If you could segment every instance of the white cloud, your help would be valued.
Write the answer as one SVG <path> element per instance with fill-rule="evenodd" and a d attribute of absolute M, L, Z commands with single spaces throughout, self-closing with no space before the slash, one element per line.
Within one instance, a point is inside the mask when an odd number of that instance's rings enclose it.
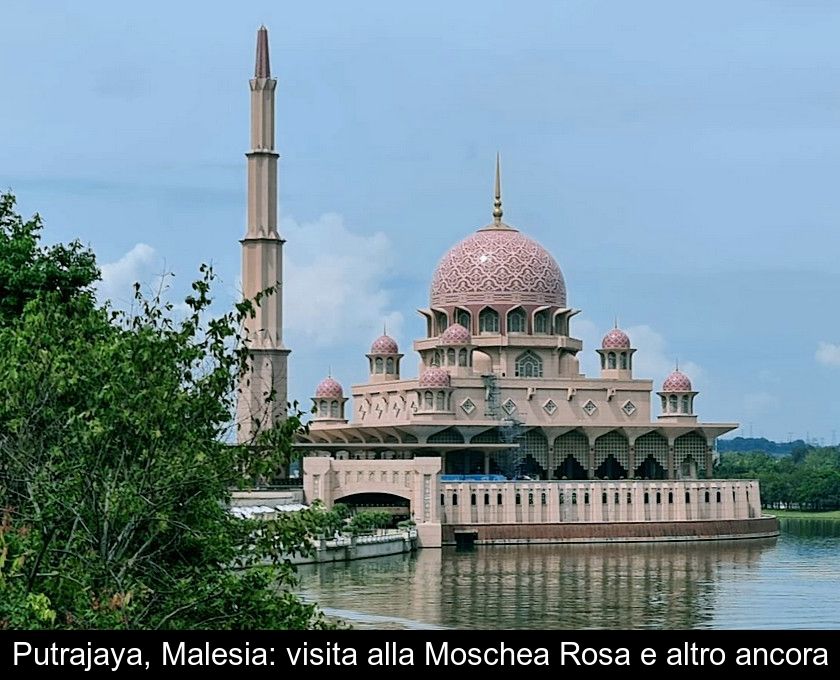
<path fill-rule="evenodd" d="M 826 366 L 835 367 L 840 367 L 840 344 L 836 344 L 825 342 L 820 342 L 815 354 L 815 358 L 817 362 Z"/>
<path fill-rule="evenodd" d="M 399 340 L 403 324 L 403 315 L 395 310 L 391 295 L 385 287 L 395 265 L 394 249 L 388 237 L 382 233 L 366 234 L 354 232 L 346 227 L 340 214 L 328 213 L 311 223 L 299 223 L 292 219 L 282 220 L 280 231 L 289 242 L 284 254 L 285 270 L 284 322 L 287 329 L 303 335 L 321 346 L 350 343 L 368 343 L 382 332 L 383 323 L 387 325 L 388 333 Z"/>
<path fill-rule="evenodd" d="M 665 338 L 650 326 L 646 325 L 630 326 L 624 329 L 629 336 L 633 347 L 637 350 L 633 357 L 633 377 L 653 380 L 655 389 L 659 388 L 663 380 L 674 368 L 678 354 L 668 348 Z M 600 347 L 602 337 L 610 329 L 598 327 L 594 322 L 587 319 L 573 319 L 572 334 L 583 341 L 584 349 L 580 355 L 582 371 L 589 376 L 597 376 L 601 370 L 598 355 L 594 350 Z M 680 358 L 680 370 L 690 378 L 695 389 L 701 389 L 704 373 L 703 368 L 694 362 Z"/>
<path fill-rule="evenodd" d="M 132 249 L 115 262 L 101 265 L 102 279 L 97 287 L 98 297 L 102 300 L 111 300 L 116 306 L 122 306 L 133 299 L 133 286 L 136 281 L 146 285 L 154 278 L 156 283 L 160 281 L 160 274 L 154 275 L 154 270 L 160 266 L 160 260 L 152 246 L 142 243 L 137 243 Z"/>

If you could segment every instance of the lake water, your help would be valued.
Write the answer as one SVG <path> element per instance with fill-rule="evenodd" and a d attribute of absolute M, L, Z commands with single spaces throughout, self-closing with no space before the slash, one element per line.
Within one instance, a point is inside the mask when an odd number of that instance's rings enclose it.
<path fill-rule="evenodd" d="M 422 550 L 412 554 L 301 568 L 301 591 L 306 599 L 317 601 L 329 615 L 342 618 L 359 628 L 535 628 L 840 628 L 840 522 L 785 520 L 779 539 L 667 544 L 621 544 L 510 546 L 485 546 L 466 553 L 452 549 Z"/>

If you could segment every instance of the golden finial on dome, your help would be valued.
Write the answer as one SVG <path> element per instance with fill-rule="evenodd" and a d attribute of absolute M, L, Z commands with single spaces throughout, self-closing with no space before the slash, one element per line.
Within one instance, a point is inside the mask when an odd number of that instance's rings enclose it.
<path fill-rule="evenodd" d="M 501 226 L 502 222 L 501 221 L 503 215 L 501 193 L 500 164 L 500 155 L 497 151 L 495 179 L 495 191 L 494 208 L 492 214 L 494 222 L 497 226 Z"/>

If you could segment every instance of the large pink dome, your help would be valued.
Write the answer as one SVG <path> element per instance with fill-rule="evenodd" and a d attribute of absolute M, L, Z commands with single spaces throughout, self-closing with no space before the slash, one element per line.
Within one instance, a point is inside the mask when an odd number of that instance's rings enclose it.
<path fill-rule="evenodd" d="M 662 392 L 692 392 L 692 387 L 691 382 L 687 376 L 678 370 L 674 370 L 664 381 L 662 387 Z"/>
<path fill-rule="evenodd" d="M 343 398 L 343 388 L 337 381 L 330 377 L 327 377 L 318 384 L 315 393 L 315 397 L 326 398 Z"/>
<path fill-rule="evenodd" d="M 431 286 L 431 306 L 436 307 L 459 304 L 525 303 L 566 307 L 566 289 L 562 272 L 551 254 L 538 243 L 515 229 L 503 225 L 484 228 L 467 237 L 450 249 L 441 259 L 434 273 Z"/>

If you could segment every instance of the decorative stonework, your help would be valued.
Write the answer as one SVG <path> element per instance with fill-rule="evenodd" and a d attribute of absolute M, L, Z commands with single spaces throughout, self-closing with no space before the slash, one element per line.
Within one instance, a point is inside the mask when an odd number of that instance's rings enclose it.
<path fill-rule="evenodd" d="M 539 243 L 512 228 L 481 230 L 469 236 L 454 246 L 444 255 L 434 273 L 431 288 L 431 305 L 437 307 L 456 304 L 486 304 L 516 302 L 566 306 L 566 290 L 563 275 L 556 261 Z"/>
<path fill-rule="evenodd" d="M 692 392 L 692 387 L 691 382 L 687 376 L 678 370 L 674 370 L 664 381 L 662 387 L 662 392 Z"/>
<path fill-rule="evenodd" d="M 582 408 L 587 415 L 592 416 L 597 410 L 597 406 L 591 399 L 583 404 Z"/>
<path fill-rule="evenodd" d="M 508 415 L 512 415 L 517 410 L 517 406 L 515 402 L 509 397 L 502 405 L 502 407 Z"/>
<path fill-rule="evenodd" d="M 420 377 L 419 382 L 419 387 L 423 388 L 448 387 L 450 386 L 450 377 L 447 371 L 439 367 L 433 366 L 425 370 Z"/>
<path fill-rule="evenodd" d="M 463 411 L 468 415 L 469 415 L 475 411 L 476 407 L 474 403 L 471 399 L 467 398 L 460 405 Z"/>
<path fill-rule="evenodd" d="M 628 400 L 622 407 L 622 409 L 627 416 L 632 416 L 637 410 L 637 408 L 633 402 Z"/>
<path fill-rule="evenodd" d="M 372 343 L 370 353 L 375 355 L 380 354 L 398 354 L 399 352 L 398 346 L 395 340 L 389 336 L 383 334 Z"/>
<path fill-rule="evenodd" d="M 324 398 L 332 398 L 339 399 L 343 398 L 343 388 L 337 381 L 330 377 L 327 377 L 318 384 L 315 393 L 315 397 Z"/>
<path fill-rule="evenodd" d="M 552 415 L 556 412 L 558 408 L 555 402 L 551 398 L 543 404 L 543 409 L 548 415 Z"/>
<path fill-rule="evenodd" d="M 471 343 L 471 335 L 468 329 L 460 324 L 456 323 L 447 327 L 441 335 L 439 339 L 439 345 L 467 345 Z"/>
<path fill-rule="evenodd" d="M 631 346 L 630 340 L 626 333 L 620 329 L 614 328 L 602 338 L 602 349 L 629 349 Z"/>

